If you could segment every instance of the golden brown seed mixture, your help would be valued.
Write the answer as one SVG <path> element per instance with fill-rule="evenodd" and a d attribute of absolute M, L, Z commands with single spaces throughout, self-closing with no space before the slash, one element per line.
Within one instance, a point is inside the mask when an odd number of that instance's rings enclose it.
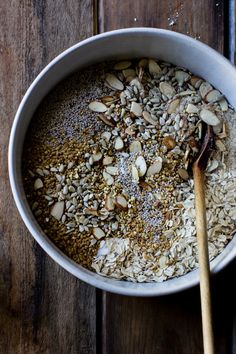
<path fill-rule="evenodd" d="M 197 259 L 193 182 L 191 175 L 191 163 L 198 152 L 205 124 L 212 125 L 215 133 L 215 148 L 207 167 L 207 207 L 209 242 L 209 250 L 211 259 L 218 255 L 232 237 L 235 226 L 236 215 L 232 208 L 235 204 L 236 169 L 232 162 L 228 168 L 226 163 L 234 157 L 235 149 L 231 143 L 233 136 L 228 130 L 233 131 L 235 113 L 222 94 L 202 79 L 193 75 L 185 69 L 151 59 L 137 60 L 100 64 L 75 74 L 56 87 L 40 105 L 28 133 L 23 156 L 23 170 L 26 194 L 33 212 L 44 232 L 71 258 L 85 267 L 105 276 L 141 282 L 150 281 L 161 281 L 184 274 L 198 266 Z"/>

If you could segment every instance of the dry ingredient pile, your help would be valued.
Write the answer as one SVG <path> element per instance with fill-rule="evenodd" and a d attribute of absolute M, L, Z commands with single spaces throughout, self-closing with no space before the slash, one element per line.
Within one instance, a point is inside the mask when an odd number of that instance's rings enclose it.
<path fill-rule="evenodd" d="M 206 199 L 210 258 L 217 256 L 233 236 L 236 222 L 236 171 L 235 162 L 236 142 L 234 137 L 236 114 L 221 93 L 202 79 L 193 75 L 185 69 L 151 59 L 100 64 L 81 71 L 68 78 L 56 87 L 41 104 L 35 115 L 27 136 L 23 157 L 23 173 L 26 193 L 31 209 L 42 229 L 59 248 L 79 264 L 104 276 L 140 282 L 161 281 L 185 274 L 198 266 L 193 184 L 190 165 L 198 152 L 205 122 L 213 127 L 215 138 L 215 146 L 206 170 Z"/>

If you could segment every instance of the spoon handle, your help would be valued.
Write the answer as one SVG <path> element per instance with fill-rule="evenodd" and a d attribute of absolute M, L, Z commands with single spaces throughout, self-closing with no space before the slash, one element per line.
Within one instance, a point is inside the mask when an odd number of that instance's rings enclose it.
<path fill-rule="evenodd" d="M 214 354 L 214 347 L 213 328 L 212 323 L 211 304 L 210 281 L 210 268 L 209 264 L 208 243 L 207 231 L 206 210 L 205 202 L 204 181 L 204 171 L 201 170 L 198 165 L 194 165 L 193 168 L 194 185 L 195 193 L 196 224 L 197 237 L 198 245 L 199 261 L 200 283 L 201 304 L 202 322 L 204 352 L 204 354 Z"/>

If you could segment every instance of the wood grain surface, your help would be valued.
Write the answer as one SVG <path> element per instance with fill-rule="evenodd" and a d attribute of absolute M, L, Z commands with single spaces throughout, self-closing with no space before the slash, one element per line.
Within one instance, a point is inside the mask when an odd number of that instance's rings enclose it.
<path fill-rule="evenodd" d="M 0 188 L 1 197 L 0 210 L 0 354 L 54 353 L 96 353 L 96 290 L 81 282 L 65 271 L 49 258 L 45 253 L 33 240 L 20 219 L 12 198 L 8 180 L 7 159 L 8 140 L 11 125 L 17 108 L 24 93 L 32 81 L 47 63 L 62 51 L 77 42 L 93 34 L 93 4 L 91 0 L 81 1 L 59 1 L 49 0 L 0 1 L 0 94 L 1 116 L 0 141 L 1 147 Z"/>
<path fill-rule="evenodd" d="M 8 139 L 13 118 L 20 101 L 28 86 L 44 66 L 54 57 L 62 51 L 78 41 L 95 33 L 123 27 L 146 26 L 166 28 L 188 34 L 205 42 L 221 52 L 227 54 L 228 37 L 228 1 L 198 0 L 147 0 L 126 1 L 110 0 L 66 0 L 0 0 L 0 100 L 1 114 L 0 139 L 0 354 L 32 354 L 36 353 L 57 354 L 94 354 L 98 353 L 111 354 L 202 354 L 202 342 L 199 291 L 198 287 L 175 295 L 159 298 L 132 298 L 115 295 L 99 291 L 79 281 L 65 271 L 49 258 L 28 233 L 19 216 L 13 201 L 8 180 L 7 159 Z M 232 285 L 235 278 L 236 263 L 234 262 L 213 279 L 213 315 L 217 354 L 236 354 L 236 307 L 235 303 L 236 293 Z"/>

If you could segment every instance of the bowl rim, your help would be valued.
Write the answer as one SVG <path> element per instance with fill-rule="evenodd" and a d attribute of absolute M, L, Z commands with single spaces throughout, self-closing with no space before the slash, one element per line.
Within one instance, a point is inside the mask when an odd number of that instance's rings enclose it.
<path fill-rule="evenodd" d="M 80 47 L 98 40 L 115 36 L 134 34 L 147 34 L 162 35 L 183 41 L 187 41 L 203 51 L 206 51 L 217 58 L 221 65 L 226 65 L 231 71 L 234 66 L 221 54 L 212 48 L 205 44 L 184 34 L 168 30 L 148 27 L 140 27 L 136 28 L 129 28 L 114 30 L 93 36 L 77 43 L 65 50 L 54 58 L 37 76 L 33 81 L 27 90 L 16 112 L 10 135 L 8 151 L 8 165 L 10 185 L 17 208 L 28 230 L 37 242 L 52 259 L 66 270 L 81 280 L 100 289 L 117 294 L 133 296 L 157 296 L 170 294 L 185 290 L 199 284 L 199 277 L 197 269 L 183 276 L 187 279 L 189 274 L 192 274 L 186 282 L 182 283 L 178 281 L 179 277 L 160 283 L 144 283 L 146 284 L 134 283 L 120 280 L 120 281 L 101 276 L 86 269 L 76 263 L 67 256 L 41 231 L 37 225 L 30 220 L 29 213 L 23 201 L 18 189 L 18 184 L 15 171 L 14 153 L 15 137 L 19 128 L 22 117 L 21 113 L 35 87 L 47 73 L 70 53 L 79 49 Z M 222 258 L 220 262 L 211 262 L 211 267 L 212 273 L 216 273 L 232 260 L 236 256 L 236 251 L 232 252 L 233 247 L 230 247 L 230 251 L 226 252 L 226 256 Z M 148 286 L 148 284 L 155 284 L 155 286 Z M 175 280 L 179 282 L 176 285 L 174 281 Z M 129 282 L 129 286 L 124 285 Z M 164 283 L 166 286 L 159 285 Z"/>

